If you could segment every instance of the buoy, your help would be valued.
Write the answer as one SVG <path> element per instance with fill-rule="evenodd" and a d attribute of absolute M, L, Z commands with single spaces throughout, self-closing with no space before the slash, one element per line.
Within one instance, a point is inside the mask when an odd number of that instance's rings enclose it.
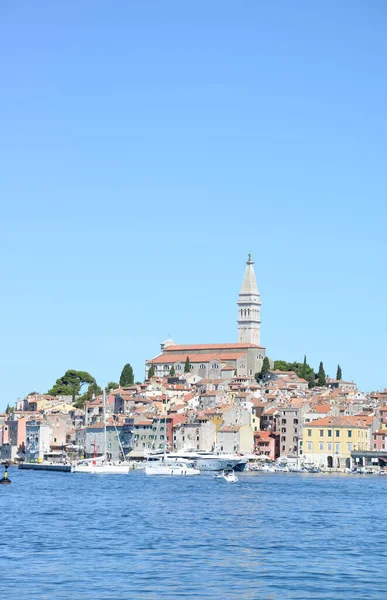
<path fill-rule="evenodd" d="M 8 485 L 11 484 L 11 480 L 8 477 L 8 464 L 5 464 L 4 467 L 4 476 L 1 480 L 0 478 L 0 484 L 4 485 Z"/>

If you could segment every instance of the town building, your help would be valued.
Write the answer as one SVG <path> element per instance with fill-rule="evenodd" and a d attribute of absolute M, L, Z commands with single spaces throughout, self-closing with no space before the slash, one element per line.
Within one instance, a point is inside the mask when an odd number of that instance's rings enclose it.
<path fill-rule="evenodd" d="M 253 431 L 250 425 L 233 425 L 229 426 L 225 425 L 219 428 L 217 449 L 226 453 L 238 453 L 251 454 L 254 450 L 254 440 Z"/>
<path fill-rule="evenodd" d="M 52 433 L 50 426 L 46 421 L 37 418 L 27 421 L 26 426 L 26 461 L 35 461 L 42 462 L 46 454 L 50 453 L 50 440 Z"/>
<path fill-rule="evenodd" d="M 320 467 L 338 468 L 351 467 L 351 451 L 370 450 L 371 429 L 374 417 L 352 416 L 337 417 L 329 416 L 309 423 L 304 426 L 303 437 L 303 454 L 305 462 L 314 464 Z"/>

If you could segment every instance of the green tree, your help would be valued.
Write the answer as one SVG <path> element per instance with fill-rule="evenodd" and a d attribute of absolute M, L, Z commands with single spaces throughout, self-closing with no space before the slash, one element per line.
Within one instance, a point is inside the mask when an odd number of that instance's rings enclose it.
<path fill-rule="evenodd" d="M 134 375 L 133 370 L 130 364 L 128 363 L 127 363 L 122 370 L 119 382 L 121 387 L 126 387 L 134 384 Z"/>
<path fill-rule="evenodd" d="M 154 377 L 155 373 L 155 369 L 153 363 L 152 363 L 148 371 L 147 378 L 150 379 L 153 377 Z"/>
<path fill-rule="evenodd" d="M 117 382 L 110 382 L 106 385 L 105 389 L 108 393 L 111 389 L 116 389 L 120 386 L 119 385 Z"/>
<path fill-rule="evenodd" d="M 300 377 L 309 382 L 311 374 L 315 375 L 312 367 L 308 364 L 306 360 L 306 356 L 305 355 L 303 363 L 298 362 L 294 362 L 290 363 L 282 360 L 276 360 L 274 363 L 274 369 L 282 371 L 292 371 L 296 373 Z"/>
<path fill-rule="evenodd" d="M 256 380 L 258 381 L 262 381 L 262 380 L 266 374 L 270 369 L 270 362 L 268 357 L 264 357 L 262 367 L 260 372 L 255 375 Z"/>
<path fill-rule="evenodd" d="M 338 380 L 342 380 L 342 370 L 339 364 L 337 367 L 336 379 Z"/>
<path fill-rule="evenodd" d="M 14 410 L 12 406 L 8 403 L 5 411 L 8 416 L 13 410 Z"/>
<path fill-rule="evenodd" d="M 315 373 L 313 372 L 309 373 L 309 374 L 307 378 L 308 384 L 308 388 L 310 389 L 314 387 L 315 385 Z"/>
<path fill-rule="evenodd" d="M 304 378 L 303 379 L 307 380 L 308 373 L 307 370 L 307 366 L 306 355 L 304 355 L 304 361 L 302 367 L 300 371 L 300 377 Z"/>
<path fill-rule="evenodd" d="M 327 385 L 325 371 L 323 366 L 323 362 L 321 360 L 319 367 L 317 382 L 317 385 L 320 386 L 325 386 Z"/>
<path fill-rule="evenodd" d="M 34 391 L 32 392 L 28 394 L 27 393 L 27 398 L 28 396 L 39 395 L 39 392 Z"/>
<path fill-rule="evenodd" d="M 85 404 L 86 401 L 91 401 L 94 394 L 94 396 L 98 396 L 102 394 L 103 392 L 102 388 L 95 381 L 91 384 L 90 384 L 87 390 L 83 395 L 78 398 L 74 404 L 77 408 L 83 408 Z"/>
<path fill-rule="evenodd" d="M 68 370 L 61 378 L 57 379 L 55 384 L 47 393 L 54 396 L 68 395 L 72 396 L 72 400 L 74 403 L 75 397 L 79 395 L 82 387 L 87 384 L 90 385 L 95 383 L 95 379 L 88 373 L 83 371 Z"/>
<path fill-rule="evenodd" d="M 191 366 L 189 358 L 189 356 L 187 356 L 186 359 L 184 369 L 184 373 L 190 373 L 191 371 Z"/>
<path fill-rule="evenodd" d="M 277 370 L 284 371 L 288 371 L 290 370 L 289 365 L 290 367 L 290 363 L 287 362 L 282 360 L 276 360 L 274 363 L 274 369 Z"/>
<path fill-rule="evenodd" d="M 173 365 L 172 365 L 170 369 L 169 376 L 171 377 L 175 377 L 175 369 Z"/>

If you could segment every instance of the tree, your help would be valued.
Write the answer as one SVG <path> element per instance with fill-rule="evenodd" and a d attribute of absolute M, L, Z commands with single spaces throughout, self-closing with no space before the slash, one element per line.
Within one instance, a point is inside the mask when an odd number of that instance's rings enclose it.
<path fill-rule="evenodd" d="M 126 387 L 134 384 L 134 375 L 133 370 L 130 364 L 128 363 L 127 363 L 122 370 L 119 382 L 121 387 Z"/>
<path fill-rule="evenodd" d="M 290 370 L 289 365 L 290 367 L 290 363 L 287 362 L 282 360 L 276 360 L 274 363 L 274 369 L 277 370 L 284 371 L 288 371 Z"/>
<path fill-rule="evenodd" d="M 153 377 L 154 377 L 155 373 L 155 369 L 153 363 L 152 363 L 148 371 L 147 378 L 150 379 Z"/>
<path fill-rule="evenodd" d="M 342 380 L 342 370 L 339 364 L 337 367 L 336 380 Z"/>
<path fill-rule="evenodd" d="M 307 374 L 308 376 L 307 370 L 307 366 L 306 355 L 304 355 L 304 360 L 300 373 L 300 377 L 306 380 L 307 380 Z"/>
<path fill-rule="evenodd" d="M 190 363 L 189 356 L 187 356 L 186 359 L 184 369 L 184 373 L 190 373 L 191 369 L 191 365 Z"/>
<path fill-rule="evenodd" d="M 95 383 L 95 379 L 88 373 L 83 371 L 68 370 L 61 378 L 57 379 L 55 384 L 48 392 L 49 395 L 57 396 L 64 395 L 68 395 L 72 396 L 72 401 L 74 402 L 76 396 L 79 396 L 82 386 L 86 384 L 90 385 Z"/>
<path fill-rule="evenodd" d="M 83 395 L 78 398 L 74 405 L 75 407 L 79 408 L 83 408 L 85 404 L 86 401 L 91 401 L 93 397 L 93 396 L 97 396 L 102 394 L 103 392 L 102 388 L 95 381 L 91 384 L 90 384 L 87 390 Z"/>
<path fill-rule="evenodd" d="M 309 373 L 309 374 L 307 378 L 308 382 L 308 388 L 310 389 L 314 387 L 315 385 L 315 373 L 313 372 Z"/>
<path fill-rule="evenodd" d="M 39 395 L 39 392 L 34 391 L 28 394 L 27 393 L 27 397 L 30 396 Z"/>
<path fill-rule="evenodd" d="M 12 406 L 8 403 L 5 411 L 7 415 L 8 415 L 14 411 L 12 410 L 14 410 Z"/>
<path fill-rule="evenodd" d="M 323 366 L 323 362 L 320 362 L 318 374 L 317 383 L 318 386 L 325 386 L 327 385 L 325 371 Z"/>
<path fill-rule="evenodd" d="M 175 377 L 175 369 L 173 365 L 172 365 L 170 369 L 169 375 L 171 376 L 169 377 Z"/>
<path fill-rule="evenodd" d="M 256 380 L 258 381 L 262 381 L 262 380 L 266 374 L 270 369 L 270 363 L 269 358 L 265 356 L 263 360 L 261 371 L 255 375 Z"/>
<path fill-rule="evenodd" d="M 119 386 L 120 385 L 116 382 L 110 382 L 106 385 L 105 390 L 108 391 L 113 390 L 118 388 Z"/>

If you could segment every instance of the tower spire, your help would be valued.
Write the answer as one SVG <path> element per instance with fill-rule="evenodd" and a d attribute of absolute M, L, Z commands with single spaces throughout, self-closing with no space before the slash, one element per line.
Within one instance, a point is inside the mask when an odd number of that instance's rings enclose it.
<path fill-rule="evenodd" d="M 260 307 L 261 305 L 260 296 L 256 280 L 254 268 L 254 262 L 252 258 L 251 252 L 249 252 L 244 276 L 238 300 L 238 335 L 240 343 L 248 343 L 260 345 Z"/>

